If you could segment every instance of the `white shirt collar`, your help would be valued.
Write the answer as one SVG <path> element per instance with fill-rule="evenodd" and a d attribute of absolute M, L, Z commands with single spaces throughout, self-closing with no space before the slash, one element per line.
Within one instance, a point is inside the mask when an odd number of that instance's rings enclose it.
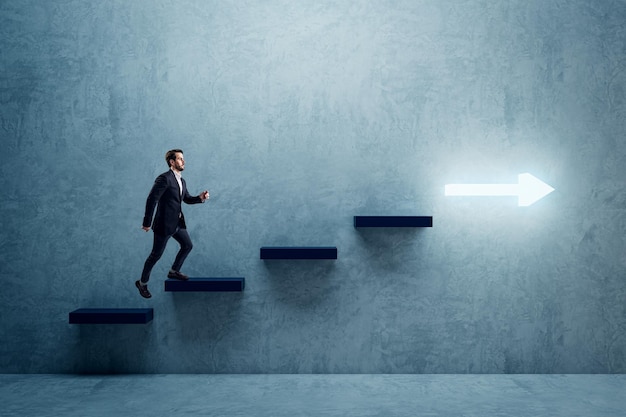
<path fill-rule="evenodd" d="M 181 179 L 182 177 L 181 173 L 180 173 L 176 171 L 171 167 L 172 168 L 170 168 L 172 172 L 173 172 L 177 179 Z"/>

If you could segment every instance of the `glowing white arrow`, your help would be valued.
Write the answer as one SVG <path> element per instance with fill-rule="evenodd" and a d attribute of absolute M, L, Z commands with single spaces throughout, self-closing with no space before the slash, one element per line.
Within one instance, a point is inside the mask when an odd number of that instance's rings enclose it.
<path fill-rule="evenodd" d="M 518 184 L 449 184 L 445 185 L 445 196 L 518 196 L 518 206 L 528 206 L 554 191 L 552 187 L 527 172 L 518 175 Z"/>

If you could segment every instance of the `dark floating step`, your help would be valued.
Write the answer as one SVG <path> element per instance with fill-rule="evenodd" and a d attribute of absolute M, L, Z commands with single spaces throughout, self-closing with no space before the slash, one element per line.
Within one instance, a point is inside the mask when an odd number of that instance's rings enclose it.
<path fill-rule="evenodd" d="M 153 320 L 153 308 L 81 308 L 69 313 L 69 324 L 144 324 Z"/>
<path fill-rule="evenodd" d="M 176 292 L 240 292 L 244 290 L 245 286 L 245 278 L 241 277 L 227 278 L 220 278 L 207 277 L 203 278 L 190 278 L 189 280 L 185 281 L 173 279 L 167 279 L 165 282 L 165 291 Z"/>
<path fill-rule="evenodd" d="M 260 250 L 260 259 L 291 259 L 312 260 L 333 259 L 337 259 L 337 247 L 262 247 Z"/>
<path fill-rule="evenodd" d="M 354 216 L 354 228 L 365 227 L 432 227 L 432 216 Z"/>

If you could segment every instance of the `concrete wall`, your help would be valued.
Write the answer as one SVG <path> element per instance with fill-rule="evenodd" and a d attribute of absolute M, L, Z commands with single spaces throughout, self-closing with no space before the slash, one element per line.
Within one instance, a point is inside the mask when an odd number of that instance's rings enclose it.
<path fill-rule="evenodd" d="M 1 0 L 0 5 L 0 93 L 3 197 L 0 206 L 0 371 L 6 373 L 106 372 L 184 373 L 622 373 L 626 371 L 626 240 L 625 41 L 626 3 L 612 0 L 408 1 Z M 192 276 L 246 276 L 247 288 L 242 294 L 173 294 L 163 292 L 163 280 L 178 248 L 173 240 L 149 281 L 153 299 L 143 300 L 134 288 L 153 238 L 140 229 L 146 197 L 155 177 L 166 169 L 164 152 L 177 146 L 184 150 L 187 164 L 184 174 L 192 194 L 209 188 L 212 197 L 208 204 L 184 208 L 195 247 L 182 270 Z M 442 195 L 445 183 L 513 183 L 521 172 L 531 172 L 557 190 L 528 208 L 517 207 L 515 198 L 453 198 Z M 155 321 L 145 326 L 69 326 L 67 313 L 79 307 L 154 307 Z M 259 258 L 260 246 L 338 246 L 338 261 L 263 262 Z M 356 230 L 351 223 L 353 215 L 433 215 L 434 228 L 422 230 Z"/>

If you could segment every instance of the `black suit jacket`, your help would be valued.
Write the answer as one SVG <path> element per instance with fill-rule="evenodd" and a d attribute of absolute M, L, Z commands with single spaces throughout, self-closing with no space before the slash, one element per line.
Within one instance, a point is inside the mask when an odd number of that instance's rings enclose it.
<path fill-rule="evenodd" d="M 192 204 L 203 203 L 199 196 L 192 196 L 188 193 L 185 181 L 183 178 L 182 183 L 183 188 L 181 197 L 179 185 L 172 170 L 170 170 L 157 177 L 147 199 L 143 224 L 144 227 L 152 227 L 155 233 L 162 235 L 173 235 L 179 225 L 183 228 L 187 228 L 181 206 L 183 201 L 188 204 Z M 157 208 L 153 223 L 152 217 L 156 205 Z"/>

